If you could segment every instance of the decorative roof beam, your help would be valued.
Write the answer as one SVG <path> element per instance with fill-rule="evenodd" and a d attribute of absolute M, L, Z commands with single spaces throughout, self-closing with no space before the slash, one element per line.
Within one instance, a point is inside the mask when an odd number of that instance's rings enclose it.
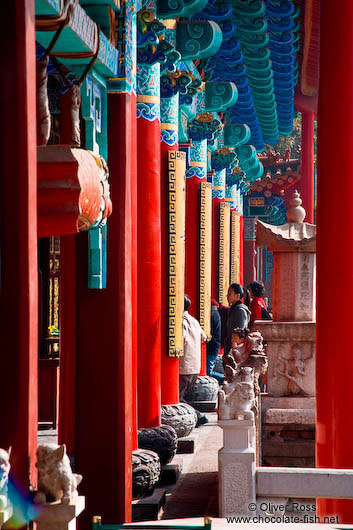
<path fill-rule="evenodd" d="M 190 17 L 195 14 L 204 9 L 208 2 L 208 0 L 157 0 L 157 14 L 158 18 L 163 19 L 170 19 L 183 16 L 184 17 Z"/>
<path fill-rule="evenodd" d="M 110 42 L 99 28 L 97 24 L 93 22 L 81 6 L 77 3 L 73 3 L 69 5 L 68 14 L 68 24 L 60 33 L 50 53 L 55 56 L 65 65 L 71 70 L 79 68 L 82 72 L 93 60 L 95 69 L 102 75 L 106 77 L 116 76 L 118 69 L 118 62 L 119 52 Z M 52 19 L 48 13 L 60 15 L 60 3 L 53 0 L 40 0 L 40 2 L 36 2 L 36 39 L 46 50 L 53 43 L 53 39 L 57 32 L 57 28 L 52 26 L 51 27 Z"/>
<path fill-rule="evenodd" d="M 218 51 L 222 42 L 222 32 L 218 24 L 212 21 L 183 21 L 185 20 L 177 22 L 177 48 L 180 53 L 183 60 L 195 60 L 209 57 Z"/>
<path fill-rule="evenodd" d="M 236 103 L 238 96 L 238 92 L 235 84 L 231 82 L 205 82 L 205 110 L 209 112 L 223 112 Z"/>

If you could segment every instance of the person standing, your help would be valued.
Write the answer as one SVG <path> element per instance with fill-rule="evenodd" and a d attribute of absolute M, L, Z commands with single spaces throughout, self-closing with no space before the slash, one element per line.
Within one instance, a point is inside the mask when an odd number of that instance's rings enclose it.
<path fill-rule="evenodd" d="M 217 358 L 220 350 L 221 342 L 221 318 L 218 309 L 218 304 L 213 298 L 211 301 L 211 332 L 212 338 L 207 344 L 206 350 L 207 354 L 206 361 L 207 375 L 215 378 L 221 384 L 224 382 L 225 378 L 224 374 L 215 371 L 214 369 Z"/>
<path fill-rule="evenodd" d="M 264 284 L 260 281 L 253 281 L 246 287 L 249 291 L 251 299 L 250 306 L 251 315 L 250 320 L 250 329 L 252 329 L 253 323 L 256 320 L 267 320 L 271 319 L 271 315 L 269 313 L 265 302 L 263 297 L 265 292 Z"/>
<path fill-rule="evenodd" d="M 234 283 L 228 288 L 227 299 L 230 306 L 227 322 L 227 335 L 225 341 L 225 355 L 227 355 L 232 346 L 232 333 L 235 328 L 248 328 L 251 314 L 248 306 L 250 301 L 249 292 L 238 283 Z M 241 299 L 244 299 L 244 303 L 242 303 Z"/>
<path fill-rule="evenodd" d="M 191 301 L 188 295 L 184 295 L 184 302 L 183 327 L 184 345 L 184 355 L 179 360 L 179 398 L 180 402 L 188 403 L 185 398 L 187 393 L 196 381 L 201 368 L 201 342 L 205 342 L 207 338 L 198 321 L 188 313 Z M 208 422 L 208 418 L 194 407 L 197 415 L 197 419 L 196 428 Z"/>

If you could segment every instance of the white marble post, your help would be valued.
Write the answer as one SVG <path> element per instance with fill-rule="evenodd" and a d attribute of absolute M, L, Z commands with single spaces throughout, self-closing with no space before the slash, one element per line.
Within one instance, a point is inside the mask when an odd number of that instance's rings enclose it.
<path fill-rule="evenodd" d="M 253 420 L 219 420 L 218 424 L 223 430 L 223 447 L 219 452 L 219 485 L 220 517 L 224 517 L 244 514 L 251 515 L 254 511 L 248 506 L 256 503 L 256 487 L 255 483 L 256 469 L 256 453 L 254 447 L 255 426 Z"/>
<path fill-rule="evenodd" d="M 0 510 L 0 530 L 4 524 L 12 517 L 13 513 L 13 509 L 11 504 L 9 502 L 8 505 Z"/>
<path fill-rule="evenodd" d="M 76 519 L 85 507 L 85 496 L 79 496 L 70 504 L 64 504 L 60 502 L 48 503 L 49 504 L 38 505 L 39 512 L 35 519 L 37 526 L 37 530 L 76 530 Z"/>

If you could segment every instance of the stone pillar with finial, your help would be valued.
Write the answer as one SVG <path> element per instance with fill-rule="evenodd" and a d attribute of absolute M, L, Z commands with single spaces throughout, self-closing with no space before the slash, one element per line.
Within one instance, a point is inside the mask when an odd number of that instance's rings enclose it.
<path fill-rule="evenodd" d="M 314 439 L 310 441 L 310 435 L 314 438 L 315 408 L 315 303 L 316 268 L 315 259 L 316 225 L 303 222 L 306 214 L 299 194 L 296 190 L 290 198 L 287 213 L 288 223 L 276 227 L 257 220 L 256 245 L 266 247 L 273 252 L 273 321 L 256 321 L 254 326 L 263 336 L 267 342 L 268 368 L 268 395 L 262 399 L 263 442 L 263 458 L 266 465 L 295 465 L 292 452 L 294 445 L 286 456 L 283 446 L 280 453 L 273 448 L 274 439 L 269 440 L 270 450 L 268 455 L 266 445 L 266 430 L 279 432 L 285 424 L 285 433 L 292 427 L 295 431 L 311 432 L 306 437 L 305 455 L 301 453 L 303 444 L 299 436 L 296 456 L 301 457 L 301 467 L 313 467 L 315 451 Z M 281 459 L 272 458 L 274 454 L 281 454 Z M 277 435 L 278 441 L 283 443 L 284 439 Z M 275 424 L 278 430 L 272 429 Z"/>

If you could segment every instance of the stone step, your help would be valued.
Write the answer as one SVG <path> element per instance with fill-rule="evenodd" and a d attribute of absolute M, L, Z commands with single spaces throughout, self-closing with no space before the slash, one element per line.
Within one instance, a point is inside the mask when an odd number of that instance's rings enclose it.
<path fill-rule="evenodd" d="M 311 425 L 315 425 L 315 410 L 311 409 L 305 409 L 301 408 L 295 409 L 288 409 L 270 408 L 265 412 L 264 419 L 264 423 L 275 424 L 292 424 Z"/>

